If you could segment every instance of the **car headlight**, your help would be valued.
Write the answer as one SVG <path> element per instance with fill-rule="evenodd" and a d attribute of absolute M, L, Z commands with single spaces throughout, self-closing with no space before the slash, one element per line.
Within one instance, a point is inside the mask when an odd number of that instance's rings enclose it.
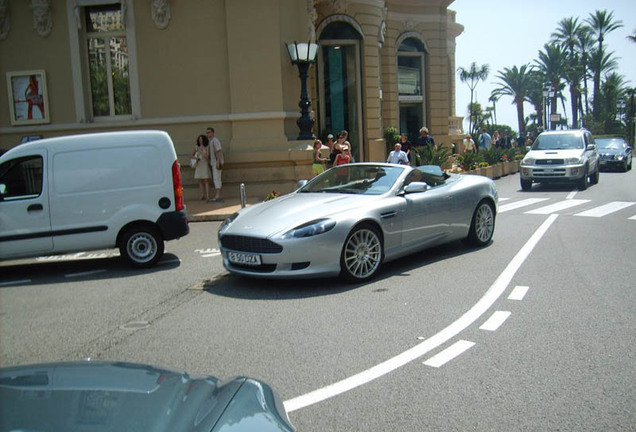
<path fill-rule="evenodd" d="M 321 234 L 329 231 L 335 227 L 336 221 L 329 219 L 319 219 L 306 223 L 288 231 L 280 237 L 284 239 L 301 238 L 309 237 Z"/>
<path fill-rule="evenodd" d="M 566 158 L 565 161 L 566 164 L 578 164 L 583 163 L 583 162 L 582 158 L 577 157 L 573 157 L 571 158 Z"/>
<path fill-rule="evenodd" d="M 523 165 L 534 165 L 535 161 L 535 159 L 530 157 L 527 157 L 523 159 L 522 162 Z"/>
<path fill-rule="evenodd" d="M 621 161 L 624 159 L 624 155 L 617 155 L 615 156 L 616 160 Z"/>
<path fill-rule="evenodd" d="M 238 216 L 238 213 L 236 212 L 224 220 L 224 221 L 219 228 L 218 235 L 222 234 L 229 226 Z"/>

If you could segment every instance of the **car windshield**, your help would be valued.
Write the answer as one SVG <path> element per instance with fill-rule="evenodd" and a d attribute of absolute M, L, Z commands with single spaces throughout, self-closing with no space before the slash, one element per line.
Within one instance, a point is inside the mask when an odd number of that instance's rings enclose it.
<path fill-rule="evenodd" d="M 389 191 L 393 186 L 398 178 L 404 171 L 406 167 L 397 166 L 359 165 L 343 165 L 331 168 L 314 179 L 299 190 L 303 193 L 338 193 L 372 195 L 380 195 Z"/>
<path fill-rule="evenodd" d="M 540 135 L 532 146 L 532 150 L 560 150 L 579 149 L 583 149 L 584 147 L 583 141 L 579 135 L 569 134 L 548 134 L 544 135 Z"/>
<path fill-rule="evenodd" d="M 600 138 L 602 139 L 596 139 L 596 144 L 599 149 L 603 149 L 614 150 L 623 149 L 624 147 L 624 143 L 622 140 L 618 139 L 604 139 Z"/>

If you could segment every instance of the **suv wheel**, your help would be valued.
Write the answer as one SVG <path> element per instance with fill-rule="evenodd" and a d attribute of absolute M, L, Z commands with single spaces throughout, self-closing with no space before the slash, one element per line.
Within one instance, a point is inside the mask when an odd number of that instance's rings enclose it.
<path fill-rule="evenodd" d="M 597 166 L 597 168 L 594 174 L 592 175 L 590 179 L 590 183 L 594 185 L 598 184 L 599 180 L 600 172 L 600 166 Z"/>
<path fill-rule="evenodd" d="M 589 184 L 589 174 L 586 166 L 585 171 L 583 176 L 578 182 L 578 189 L 582 191 L 586 190 L 588 188 Z"/>
<path fill-rule="evenodd" d="M 530 180 L 520 179 L 520 184 L 523 191 L 530 191 L 532 187 L 532 180 Z"/>

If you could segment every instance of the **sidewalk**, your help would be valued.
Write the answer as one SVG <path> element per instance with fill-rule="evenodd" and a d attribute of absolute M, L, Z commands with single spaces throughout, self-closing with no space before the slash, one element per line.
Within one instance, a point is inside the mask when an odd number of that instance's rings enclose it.
<path fill-rule="evenodd" d="M 239 198 L 225 198 L 223 202 L 210 202 L 193 199 L 186 199 L 185 202 L 189 222 L 216 221 L 222 221 L 234 213 L 241 209 L 241 203 Z M 257 203 L 261 199 L 248 197 L 246 200 L 246 206 Z"/>

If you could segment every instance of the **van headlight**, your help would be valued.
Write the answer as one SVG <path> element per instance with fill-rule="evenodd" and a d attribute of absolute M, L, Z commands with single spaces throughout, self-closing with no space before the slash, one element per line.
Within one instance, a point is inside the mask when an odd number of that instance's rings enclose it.
<path fill-rule="evenodd" d="M 309 237 L 321 234 L 329 231 L 335 227 L 337 221 L 330 219 L 318 219 L 299 226 L 292 229 L 284 233 L 281 237 L 283 239 L 302 238 Z"/>

